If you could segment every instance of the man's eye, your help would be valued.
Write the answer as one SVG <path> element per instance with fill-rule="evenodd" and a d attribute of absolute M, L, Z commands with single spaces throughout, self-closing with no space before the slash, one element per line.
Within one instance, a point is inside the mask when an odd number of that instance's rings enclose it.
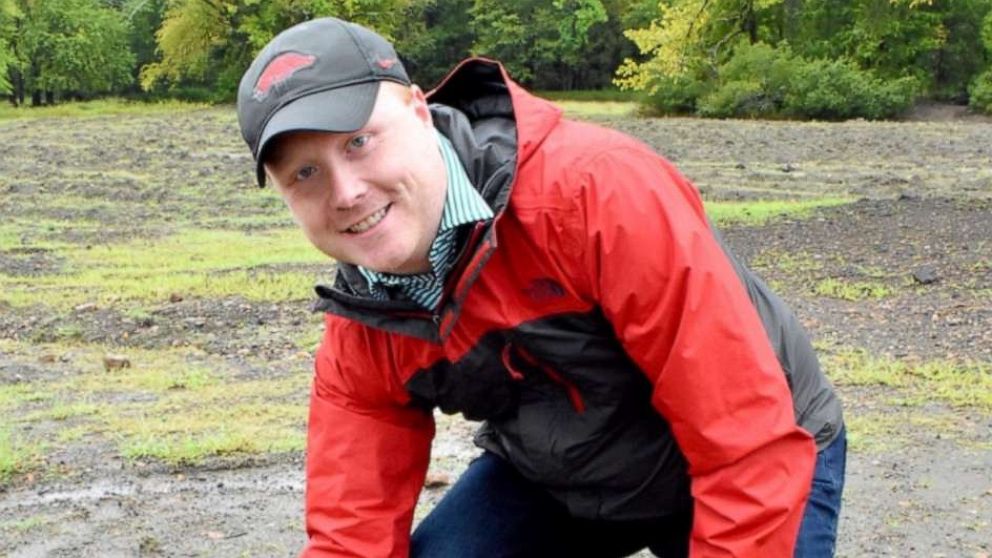
<path fill-rule="evenodd" d="M 351 138 L 348 144 L 348 149 L 359 149 L 367 145 L 369 138 L 368 134 L 363 134 Z"/>
<path fill-rule="evenodd" d="M 308 179 L 314 175 L 317 171 L 316 167 L 312 166 L 305 166 L 298 170 L 295 176 L 295 181 L 303 181 Z"/>

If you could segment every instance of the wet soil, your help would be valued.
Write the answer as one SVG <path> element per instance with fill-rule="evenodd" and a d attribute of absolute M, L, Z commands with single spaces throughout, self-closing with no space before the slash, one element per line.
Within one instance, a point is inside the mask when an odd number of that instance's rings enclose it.
<path fill-rule="evenodd" d="M 946 359 L 992 364 L 992 124 L 984 119 L 944 118 L 940 121 L 889 123 L 851 122 L 838 124 L 670 119 L 607 120 L 603 123 L 636 135 L 675 161 L 710 200 L 849 196 L 858 202 L 817 211 L 805 219 L 781 219 L 762 226 L 727 226 L 723 231 L 730 245 L 791 303 L 819 345 L 858 348 L 900 359 Z M 259 219 L 285 219 L 278 199 L 253 187 L 250 160 L 241 144 L 231 110 L 210 110 L 178 115 L 0 122 L 0 216 L 35 222 L 14 245 L 0 243 L 0 273 L 21 278 L 60 272 L 64 263 L 55 251 L 36 247 L 49 241 L 85 245 L 159 236 L 189 225 L 257 228 Z M 0 487 L 0 556 L 293 556 L 303 543 L 303 473 L 300 453 L 215 458 L 193 468 L 122 459 L 103 437 L 95 437 L 48 454 L 41 468 Z M 838 556 L 908 556 L 987 557 L 992 548 L 992 419 L 985 410 L 934 403 L 906 407 L 887 388 L 840 386 L 848 417 L 893 416 L 899 427 L 886 442 L 851 448 Z M 72 354 L 45 355 L 30 348 L 69 330 L 76 340 L 128 347 L 194 346 L 234 363 L 240 378 L 309 373 L 298 339 L 320 327 L 320 318 L 308 313 L 308 293 L 296 301 L 263 304 L 237 298 L 160 301 L 138 315 L 117 304 L 63 309 L 57 302 L 25 308 L 0 307 L 0 338 L 27 348 L 0 352 L 0 385 L 27 384 L 73 373 Z M 439 416 L 431 473 L 435 486 L 424 491 L 417 514 L 422 517 L 475 454 L 469 439 L 475 426 L 456 417 Z M 883 284 L 892 294 L 849 302 L 816 293 L 816 284 L 827 278 Z"/>

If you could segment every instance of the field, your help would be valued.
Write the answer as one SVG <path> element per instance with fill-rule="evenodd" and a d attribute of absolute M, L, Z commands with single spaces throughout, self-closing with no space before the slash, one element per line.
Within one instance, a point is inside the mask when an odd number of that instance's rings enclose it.
<path fill-rule="evenodd" d="M 232 108 L 169 108 L 0 120 L 0 440 L 0 556 L 292 556 L 304 542 L 302 523 L 304 433 L 312 351 L 321 333 L 321 317 L 309 311 L 313 283 L 331 280 L 334 267 L 311 250 L 274 193 L 254 187 L 250 157 L 240 138 Z M 992 550 L 992 178 L 992 121 L 945 114 L 938 121 L 810 123 L 637 118 L 623 107 L 571 104 L 569 110 L 640 137 L 674 161 L 697 184 L 730 244 L 790 302 L 813 335 L 827 370 L 843 397 L 851 446 L 838 556 L 988 557 Z M 473 456 L 470 423 L 440 414 L 429 487 L 422 493 L 420 518 Z"/>

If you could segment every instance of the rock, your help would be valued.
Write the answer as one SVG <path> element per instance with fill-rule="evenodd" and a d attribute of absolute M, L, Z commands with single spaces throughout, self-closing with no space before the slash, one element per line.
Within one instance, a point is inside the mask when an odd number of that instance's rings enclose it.
<path fill-rule="evenodd" d="M 126 356 L 117 354 L 106 354 L 103 358 L 103 364 L 106 371 L 117 369 L 131 368 L 131 362 Z"/>
<path fill-rule="evenodd" d="M 73 309 L 77 312 L 88 312 L 96 309 L 97 307 L 96 303 L 88 302 L 89 303 L 80 304 Z"/>
<path fill-rule="evenodd" d="M 51 354 L 45 354 L 39 357 L 39 362 L 44 363 L 52 363 L 56 362 L 57 358 L 55 355 Z"/>
<path fill-rule="evenodd" d="M 917 269 L 913 272 L 913 278 L 917 283 L 926 285 L 937 282 L 940 278 L 938 272 L 931 266 L 924 266 Z"/>
<path fill-rule="evenodd" d="M 787 173 L 789 173 L 798 170 L 798 168 L 792 164 L 790 163 L 786 163 L 781 167 L 781 171 Z"/>
<path fill-rule="evenodd" d="M 424 483 L 424 487 L 429 489 L 447 486 L 451 484 L 450 476 L 442 473 L 437 473 L 435 474 L 428 474 Z"/>
<path fill-rule="evenodd" d="M 746 164 L 742 162 L 738 162 L 735 166 L 736 169 L 742 169 L 740 170 L 746 169 Z"/>
<path fill-rule="evenodd" d="M 184 299 L 182 295 L 178 293 L 172 293 L 169 298 L 169 302 L 172 303 L 176 303 L 180 302 Z"/>

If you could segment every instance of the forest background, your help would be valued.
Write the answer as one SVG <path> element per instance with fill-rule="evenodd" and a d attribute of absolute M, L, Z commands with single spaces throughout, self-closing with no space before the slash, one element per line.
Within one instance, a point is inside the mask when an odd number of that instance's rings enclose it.
<path fill-rule="evenodd" d="M 501 60 L 518 82 L 561 98 L 639 100 L 647 113 L 734 117 L 842 119 L 895 117 L 922 99 L 965 105 L 992 113 L 992 0 L 0 0 L 0 91 L 14 106 L 36 106 L 108 96 L 147 100 L 170 98 L 210 102 L 231 102 L 241 74 L 259 49 L 283 28 L 314 17 L 333 15 L 371 26 L 394 41 L 414 80 L 429 88 L 458 60 L 473 54 Z"/>

